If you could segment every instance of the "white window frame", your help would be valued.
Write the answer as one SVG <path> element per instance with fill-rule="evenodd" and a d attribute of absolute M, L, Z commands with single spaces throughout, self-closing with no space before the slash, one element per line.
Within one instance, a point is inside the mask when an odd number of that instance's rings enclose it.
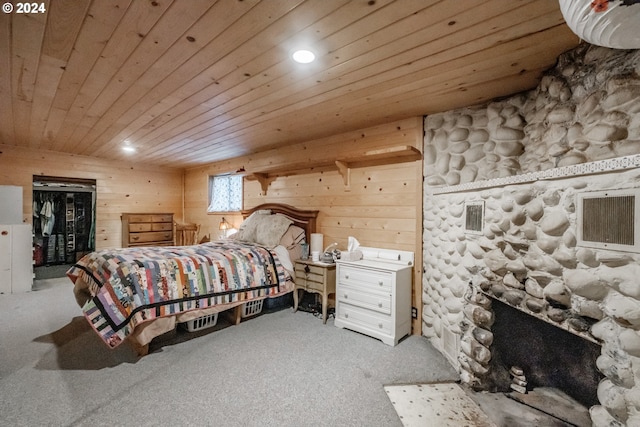
<path fill-rule="evenodd" d="M 209 176 L 209 183 L 208 202 L 207 213 L 219 213 L 238 212 L 242 210 L 243 202 L 243 188 L 244 184 L 242 175 L 228 174 L 221 175 L 213 175 Z M 237 198 L 233 200 L 226 200 L 226 203 L 222 203 L 219 199 L 216 204 L 221 205 L 217 210 L 214 206 L 214 198 L 216 194 L 221 195 L 216 193 L 216 181 L 226 186 L 230 181 L 234 181 L 239 180 L 240 189 L 238 194 L 236 194 Z M 221 194 L 222 197 L 227 199 L 232 196 L 228 194 Z"/>

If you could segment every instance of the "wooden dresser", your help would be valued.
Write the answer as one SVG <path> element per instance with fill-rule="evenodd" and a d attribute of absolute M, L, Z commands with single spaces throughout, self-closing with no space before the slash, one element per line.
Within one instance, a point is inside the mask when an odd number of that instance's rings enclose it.
<path fill-rule="evenodd" d="M 149 246 L 169 246 L 174 245 L 173 222 L 173 213 L 123 213 L 121 217 L 122 223 L 122 247 Z"/>

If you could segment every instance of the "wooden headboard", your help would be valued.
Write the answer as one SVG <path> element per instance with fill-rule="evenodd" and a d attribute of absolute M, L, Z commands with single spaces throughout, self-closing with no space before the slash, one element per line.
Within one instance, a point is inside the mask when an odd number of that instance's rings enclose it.
<path fill-rule="evenodd" d="M 274 203 L 265 203 L 249 209 L 241 211 L 243 218 L 246 218 L 254 212 L 261 210 L 269 210 L 273 213 L 279 213 L 284 215 L 292 220 L 296 226 L 303 228 L 306 232 L 307 242 L 311 234 L 316 232 L 316 221 L 319 210 L 301 210 L 289 205 Z"/>

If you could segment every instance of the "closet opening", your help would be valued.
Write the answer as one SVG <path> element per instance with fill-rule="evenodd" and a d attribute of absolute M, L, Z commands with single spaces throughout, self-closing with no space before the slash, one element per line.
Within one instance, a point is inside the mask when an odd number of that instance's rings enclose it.
<path fill-rule="evenodd" d="M 95 224 L 96 180 L 78 179 L 61 177 L 33 176 L 33 223 L 34 267 L 36 280 L 57 277 L 64 277 L 67 269 L 84 255 L 95 250 Z"/>

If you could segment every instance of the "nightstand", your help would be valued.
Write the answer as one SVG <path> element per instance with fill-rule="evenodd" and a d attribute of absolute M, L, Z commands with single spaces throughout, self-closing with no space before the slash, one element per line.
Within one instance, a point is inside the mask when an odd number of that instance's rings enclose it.
<path fill-rule="evenodd" d="M 300 260 L 295 260 L 295 281 L 296 285 L 294 291 L 294 311 L 297 311 L 299 298 L 298 297 L 298 291 L 301 290 L 309 292 L 322 294 L 322 315 L 323 323 L 326 324 L 327 318 L 328 294 L 335 293 L 336 281 L 336 265 L 314 262 L 310 260 Z"/>

